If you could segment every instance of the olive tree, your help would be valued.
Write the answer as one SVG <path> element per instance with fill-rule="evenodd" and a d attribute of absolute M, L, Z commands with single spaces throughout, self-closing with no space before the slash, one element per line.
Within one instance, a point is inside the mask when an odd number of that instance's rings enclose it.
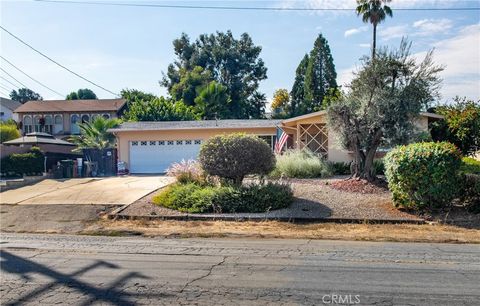
<path fill-rule="evenodd" d="M 366 57 L 362 59 L 362 65 L 349 86 L 349 92 L 328 108 L 328 115 L 330 127 L 338 133 L 340 141 L 344 148 L 353 152 L 354 158 L 352 165 L 352 177 L 360 179 L 374 180 L 375 176 L 372 172 L 373 161 L 379 145 L 390 147 L 397 144 L 406 143 L 415 135 L 413 121 L 419 114 L 422 109 L 426 109 L 433 100 L 439 96 L 438 91 L 441 81 L 438 73 L 442 71 L 443 67 L 433 64 L 433 51 L 428 52 L 423 60 L 419 63 L 410 53 L 411 44 L 403 39 L 399 48 L 394 50 L 380 49 L 374 59 Z"/>

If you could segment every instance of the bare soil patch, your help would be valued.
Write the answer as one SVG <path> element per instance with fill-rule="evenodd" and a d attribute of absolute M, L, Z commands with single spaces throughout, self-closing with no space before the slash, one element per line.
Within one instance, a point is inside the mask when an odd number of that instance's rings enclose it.
<path fill-rule="evenodd" d="M 369 182 L 366 180 L 349 179 L 345 180 L 337 180 L 332 182 L 329 186 L 334 189 L 341 191 L 358 193 L 363 194 L 380 194 L 388 192 L 388 187 L 386 181 L 378 180 L 373 182 Z"/>

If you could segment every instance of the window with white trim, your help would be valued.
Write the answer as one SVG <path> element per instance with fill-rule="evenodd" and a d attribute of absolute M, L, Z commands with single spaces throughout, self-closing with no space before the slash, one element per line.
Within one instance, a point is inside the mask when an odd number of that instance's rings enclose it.
<path fill-rule="evenodd" d="M 23 117 L 23 130 L 25 134 L 30 133 L 34 130 L 33 129 L 32 117 L 27 115 Z"/>
<path fill-rule="evenodd" d="M 74 114 L 75 115 L 71 115 L 70 121 L 71 125 L 71 133 L 74 134 L 78 134 L 80 133 L 80 129 L 78 124 L 80 119 L 80 117 L 78 115 Z"/>
<path fill-rule="evenodd" d="M 52 134 L 53 130 L 53 119 L 51 115 L 46 115 L 44 118 L 44 131 L 47 133 Z"/>
<path fill-rule="evenodd" d="M 90 116 L 87 114 L 85 114 L 81 116 L 81 121 L 82 123 L 89 122 L 90 120 Z"/>
<path fill-rule="evenodd" d="M 41 126 L 40 124 L 41 118 L 38 114 L 36 117 L 35 115 L 33 122 L 34 120 L 34 128 L 35 132 L 40 132 L 41 130 Z"/>
<path fill-rule="evenodd" d="M 59 134 L 63 132 L 63 119 L 62 115 L 58 114 L 54 116 L 54 122 L 53 133 L 55 134 Z"/>

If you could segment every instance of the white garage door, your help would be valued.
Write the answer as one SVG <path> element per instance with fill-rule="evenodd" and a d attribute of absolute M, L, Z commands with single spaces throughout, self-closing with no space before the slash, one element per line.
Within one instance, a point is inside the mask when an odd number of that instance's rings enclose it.
<path fill-rule="evenodd" d="M 164 173 L 170 166 L 173 162 L 179 162 L 183 159 L 197 159 L 201 144 L 201 140 L 162 140 L 158 141 L 130 141 L 130 173 Z"/>

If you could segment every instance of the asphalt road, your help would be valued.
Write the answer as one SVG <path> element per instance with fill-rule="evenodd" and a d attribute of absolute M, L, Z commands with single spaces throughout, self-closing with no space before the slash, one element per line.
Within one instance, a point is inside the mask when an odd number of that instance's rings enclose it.
<path fill-rule="evenodd" d="M 2 305 L 30 304 L 35 305 L 65 304 L 84 305 L 98 304 L 131 305 L 141 304 L 168 305 L 194 304 L 199 305 L 333 305 L 338 304 L 363 305 L 480 305 L 480 245 L 474 245 L 351 242 L 302 240 L 222 239 L 171 239 L 132 237 L 106 237 L 20 234 L 0 234 L 1 260 L 1 288 L 0 293 Z"/>

